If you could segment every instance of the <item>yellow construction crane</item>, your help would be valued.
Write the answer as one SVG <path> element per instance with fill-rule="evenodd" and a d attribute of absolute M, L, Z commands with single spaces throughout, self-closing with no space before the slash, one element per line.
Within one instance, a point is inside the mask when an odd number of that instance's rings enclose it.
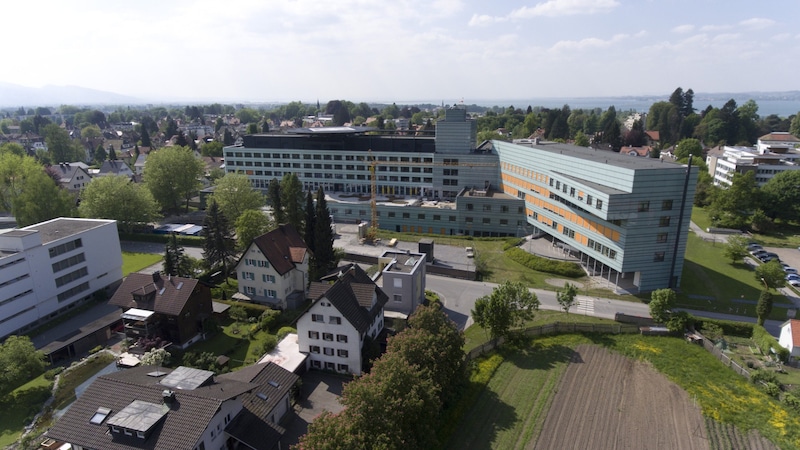
<path fill-rule="evenodd" d="M 371 220 L 370 235 L 372 242 L 376 238 L 379 226 L 377 215 L 377 183 L 376 170 L 377 162 L 370 149 L 368 152 L 370 163 L 369 167 L 371 179 L 371 198 L 370 202 L 371 212 Z"/>

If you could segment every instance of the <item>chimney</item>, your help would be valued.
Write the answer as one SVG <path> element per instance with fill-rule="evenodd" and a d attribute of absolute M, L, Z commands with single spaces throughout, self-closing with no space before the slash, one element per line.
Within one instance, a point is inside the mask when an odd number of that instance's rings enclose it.
<path fill-rule="evenodd" d="M 175 392 L 171 390 L 167 389 L 166 389 L 162 391 L 162 397 L 165 404 L 172 404 L 175 400 Z"/>
<path fill-rule="evenodd" d="M 161 277 L 160 278 L 160 273 L 161 272 L 157 271 L 152 274 L 152 278 L 154 283 L 160 281 Z"/>

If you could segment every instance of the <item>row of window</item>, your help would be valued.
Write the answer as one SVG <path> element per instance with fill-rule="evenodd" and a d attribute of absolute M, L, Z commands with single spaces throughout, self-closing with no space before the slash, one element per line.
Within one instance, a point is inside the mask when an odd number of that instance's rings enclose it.
<path fill-rule="evenodd" d="M 347 343 L 348 341 L 348 336 L 341 334 L 336 334 L 336 342 Z M 310 339 L 320 339 L 320 332 L 308 330 L 308 335 Z M 334 337 L 333 333 L 322 333 L 322 339 L 326 341 L 333 341 Z"/>
<path fill-rule="evenodd" d="M 325 362 L 325 369 L 332 371 L 337 370 L 340 372 L 349 372 L 349 366 L 346 364 L 336 364 L 332 362 Z M 317 360 L 312 360 L 311 363 L 312 368 L 321 369 L 323 364 Z"/>
<path fill-rule="evenodd" d="M 248 266 L 252 266 L 266 268 L 270 267 L 269 262 L 265 260 L 253 259 L 245 259 L 245 265 Z"/>
<path fill-rule="evenodd" d="M 485 212 L 491 212 L 493 209 L 491 204 L 483 204 L 481 209 Z M 500 205 L 500 212 L 505 213 L 509 212 L 509 205 Z M 466 211 L 473 211 L 475 206 L 471 203 L 466 203 Z M 520 206 L 516 209 L 518 214 L 523 214 L 523 208 L 524 207 Z"/>
<path fill-rule="evenodd" d="M 67 300 L 77 294 L 81 292 L 89 290 L 89 282 L 85 282 L 73 287 L 63 292 L 58 294 L 57 297 L 58 302 L 62 302 Z"/>
<path fill-rule="evenodd" d="M 602 244 L 591 239 L 588 239 L 587 246 L 607 257 L 611 259 L 615 259 L 617 252 Z"/>
<path fill-rule="evenodd" d="M 0 306 L 11 302 L 15 300 L 23 297 L 33 292 L 32 288 L 8 298 L 1 301 L 0 302 Z"/>
<path fill-rule="evenodd" d="M 507 226 L 508 224 L 508 219 L 499 219 L 498 223 L 500 227 L 501 226 Z M 483 218 L 482 220 L 482 224 L 485 225 L 490 225 L 493 223 L 492 222 L 491 218 Z M 470 216 L 466 216 L 468 217 L 465 217 L 465 223 L 469 224 L 474 223 L 474 218 Z M 517 225 L 521 225 L 520 220 L 519 222 L 518 220 Z"/>
<path fill-rule="evenodd" d="M 274 284 L 276 280 L 275 276 L 270 274 L 262 274 L 262 282 Z M 255 273 L 251 272 L 244 271 L 240 273 L 243 280 L 255 280 Z"/>
<path fill-rule="evenodd" d="M 317 354 L 322 353 L 327 356 L 334 356 L 335 353 L 337 357 L 346 358 L 350 355 L 349 354 L 348 350 L 342 349 L 336 349 L 328 347 L 313 346 L 313 345 L 309 347 L 310 353 Z"/>
<path fill-rule="evenodd" d="M 567 184 L 551 178 L 549 180 L 549 185 L 555 188 L 555 190 L 560 190 L 565 193 L 569 192 L 570 197 L 575 197 L 576 193 L 575 188 L 568 188 Z M 586 205 L 592 205 L 594 200 L 594 205 L 596 209 L 602 209 L 603 205 L 603 201 L 600 199 L 595 199 L 590 195 L 587 194 L 586 199 Z M 579 195 L 579 201 L 581 198 Z"/>
<path fill-rule="evenodd" d="M 28 272 L 24 274 L 16 277 L 12 279 L 10 279 L 2 283 L 0 283 L 0 288 L 7 286 L 21 280 L 29 277 L 29 276 Z"/>
<path fill-rule="evenodd" d="M 300 153 L 270 153 L 266 152 L 262 153 L 258 152 L 228 152 L 225 158 L 257 158 L 280 159 L 291 159 L 296 160 L 301 159 Z M 303 153 L 302 160 L 351 161 L 357 161 L 368 162 L 368 155 L 315 154 Z M 380 162 L 399 162 L 422 163 L 433 164 L 433 158 L 429 157 L 422 158 L 416 157 L 377 156 L 375 159 Z M 458 165 L 458 160 L 452 160 L 444 159 L 444 165 Z"/>
<path fill-rule="evenodd" d="M 646 212 L 650 210 L 650 201 L 640 201 L 638 208 L 638 212 Z M 672 210 L 673 206 L 673 200 L 669 199 L 669 200 L 662 200 L 661 210 L 663 211 Z"/>
<path fill-rule="evenodd" d="M 78 254 L 64 259 L 52 264 L 53 273 L 56 273 L 60 271 L 73 266 L 81 263 L 85 261 L 85 253 L 80 253 Z"/>
<path fill-rule="evenodd" d="M 5 269 L 3 268 L 9 267 L 15 264 L 23 262 L 26 258 L 23 257 L 14 259 L 2 264 L 0 264 L 0 269 Z"/>
<path fill-rule="evenodd" d="M 80 238 L 49 248 L 49 254 L 52 259 L 53 258 L 70 251 L 82 247 L 82 240 Z"/>
<path fill-rule="evenodd" d="M 244 292 L 246 295 L 255 296 L 256 294 L 256 288 L 251 286 L 245 286 L 244 288 Z M 271 298 L 277 298 L 277 291 L 269 289 L 265 289 L 267 290 L 264 290 L 265 294 L 266 297 Z"/>
<path fill-rule="evenodd" d="M 57 288 L 88 275 L 88 270 L 86 267 L 82 267 L 79 269 L 62 276 L 55 279 L 56 286 Z"/>
<path fill-rule="evenodd" d="M 325 322 L 324 317 L 324 315 L 320 314 L 312 314 L 312 322 L 316 322 L 323 323 Z M 329 316 L 329 320 L 328 323 L 337 325 L 341 324 L 341 317 L 337 316 Z"/>

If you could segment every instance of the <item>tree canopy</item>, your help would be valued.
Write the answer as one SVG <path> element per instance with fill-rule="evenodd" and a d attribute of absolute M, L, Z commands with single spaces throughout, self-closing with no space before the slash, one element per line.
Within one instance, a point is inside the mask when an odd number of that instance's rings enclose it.
<path fill-rule="evenodd" d="M 767 288 L 777 289 L 781 287 L 785 286 L 785 273 L 782 266 L 778 260 L 773 260 L 755 267 L 755 279 L 765 284 Z"/>
<path fill-rule="evenodd" d="M 258 191 L 252 188 L 252 184 L 246 174 L 228 173 L 216 181 L 214 191 L 209 197 L 209 201 L 215 201 L 218 205 L 220 209 L 231 222 L 235 223 L 242 214 L 248 210 L 257 210 L 264 206 L 265 202 L 264 196 Z"/>
<path fill-rule="evenodd" d="M 160 218 L 158 204 L 148 189 L 140 184 L 134 183 L 126 176 L 118 175 L 110 175 L 95 178 L 84 190 L 81 196 L 81 203 L 78 209 L 81 215 L 88 218 L 109 219 L 117 220 L 122 231 L 129 233 L 133 231 L 136 225 L 152 222 Z"/>
<path fill-rule="evenodd" d="M 676 301 L 676 294 L 671 288 L 654 290 L 651 294 L 651 300 L 649 304 L 650 315 L 655 322 L 665 324 L 669 321 Z"/>
<path fill-rule="evenodd" d="M 178 211 L 183 200 L 188 210 L 188 201 L 194 196 L 201 184 L 199 180 L 203 173 L 204 167 L 202 161 L 196 158 L 191 150 L 186 147 L 167 147 L 149 154 L 144 172 L 144 182 L 162 209 L 169 211 Z"/>
<path fill-rule="evenodd" d="M 494 289 L 490 295 L 482 297 L 476 300 L 474 308 L 471 313 L 476 323 L 483 328 L 488 330 L 493 338 L 508 336 L 511 328 L 521 326 L 525 321 L 533 319 L 534 312 L 539 306 L 539 301 L 536 295 L 520 282 L 506 281 Z"/>
<path fill-rule="evenodd" d="M 30 339 L 26 336 L 19 336 L 11 335 L 2 343 L 0 343 L 0 368 L 4 369 L 0 371 L 0 398 L 17 387 L 41 374 L 45 367 L 45 359 L 44 355 L 41 351 L 37 351 Z"/>
<path fill-rule="evenodd" d="M 302 233 L 303 229 L 303 222 L 305 213 L 304 209 L 305 199 L 303 192 L 302 184 L 295 173 L 286 173 L 283 177 L 280 183 L 280 201 L 286 221 L 294 227 L 298 232 Z"/>
<path fill-rule="evenodd" d="M 235 242 L 230 224 L 224 214 L 220 209 L 216 202 L 212 201 L 208 209 L 204 223 L 205 236 L 203 248 L 203 254 L 208 269 L 221 268 L 224 274 L 227 276 L 230 263 L 232 262 L 235 252 Z"/>
<path fill-rule="evenodd" d="M 565 283 L 563 290 L 558 290 L 556 294 L 557 301 L 566 314 L 568 313 L 570 308 L 575 304 L 575 300 L 578 292 L 577 286 L 573 284 L 569 283 Z"/>
<path fill-rule="evenodd" d="M 235 227 L 237 239 L 237 248 L 244 251 L 252 242 L 255 238 L 267 232 L 274 227 L 268 216 L 261 211 L 251 209 L 243 212 L 235 222 Z"/>

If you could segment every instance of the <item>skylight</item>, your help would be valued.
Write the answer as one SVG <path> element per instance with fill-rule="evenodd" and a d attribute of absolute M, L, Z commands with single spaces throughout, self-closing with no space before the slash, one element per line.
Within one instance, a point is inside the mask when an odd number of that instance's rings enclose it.
<path fill-rule="evenodd" d="M 111 412 L 111 409 L 102 407 L 99 407 L 90 420 L 90 424 L 96 424 L 98 425 L 103 423 L 103 422 Z"/>
<path fill-rule="evenodd" d="M 261 399 L 265 401 L 268 399 L 267 395 L 261 392 L 257 392 L 259 393 L 256 393 L 256 396 Z"/>

